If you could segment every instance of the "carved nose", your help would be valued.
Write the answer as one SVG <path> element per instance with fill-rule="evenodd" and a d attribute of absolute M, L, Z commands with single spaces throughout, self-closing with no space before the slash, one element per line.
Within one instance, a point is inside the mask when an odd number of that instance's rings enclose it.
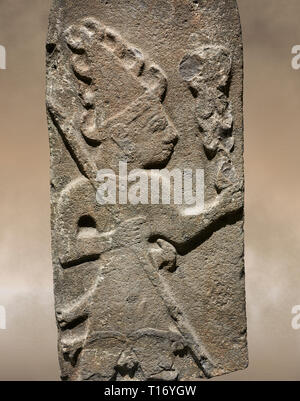
<path fill-rule="evenodd" d="M 172 127 L 169 127 L 167 131 L 166 136 L 164 140 L 165 143 L 167 144 L 171 143 L 175 144 L 177 141 L 178 137 L 175 131 Z"/>

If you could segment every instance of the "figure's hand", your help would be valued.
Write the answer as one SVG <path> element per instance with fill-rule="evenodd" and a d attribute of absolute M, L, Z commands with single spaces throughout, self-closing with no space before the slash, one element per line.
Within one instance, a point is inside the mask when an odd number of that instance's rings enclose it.
<path fill-rule="evenodd" d="M 224 206 L 223 207 L 230 212 L 230 211 L 234 211 L 239 209 L 243 206 L 244 200 L 243 182 L 238 182 L 234 184 L 223 190 L 220 196 L 220 207 Z"/>
<path fill-rule="evenodd" d="M 177 254 L 176 250 L 173 245 L 166 241 L 158 238 L 157 243 L 158 247 L 150 249 L 149 254 L 150 257 L 154 266 L 158 269 L 162 269 L 163 268 L 173 273 L 176 269 L 176 258 Z"/>

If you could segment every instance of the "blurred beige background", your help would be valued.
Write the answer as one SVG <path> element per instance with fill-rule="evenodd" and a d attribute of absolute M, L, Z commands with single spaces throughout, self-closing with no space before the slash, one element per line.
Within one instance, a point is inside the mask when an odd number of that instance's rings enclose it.
<path fill-rule="evenodd" d="M 300 0 L 238 0 L 242 19 L 245 53 L 245 161 L 247 186 L 246 201 L 246 267 L 248 326 L 250 365 L 246 371 L 229 375 L 218 380 L 300 380 L 300 331 L 291 329 L 292 307 L 300 304 L 300 212 L 299 157 L 300 135 L 298 120 L 300 107 L 300 72 L 291 68 L 291 47 L 300 43 Z M 5 46 L 7 51 L 7 70 L 0 70 L 1 163 L 0 174 L 1 191 L 0 206 L 0 305 L 5 306 L 7 313 L 7 330 L 0 330 L 0 380 L 57 380 L 59 376 L 56 347 L 56 333 L 52 289 L 52 272 L 50 252 L 49 193 L 49 153 L 44 102 L 45 78 L 44 49 L 50 0 L 0 0 L 0 44 Z"/>

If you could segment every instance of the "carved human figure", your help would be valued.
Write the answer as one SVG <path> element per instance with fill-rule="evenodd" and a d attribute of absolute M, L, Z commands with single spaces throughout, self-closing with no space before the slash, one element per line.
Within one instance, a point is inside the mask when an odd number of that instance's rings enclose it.
<path fill-rule="evenodd" d="M 193 241 L 225 215 L 239 212 L 243 204 L 242 180 L 237 179 L 231 167 L 226 185 L 220 184 L 221 178 L 216 179 L 216 197 L 206 202 L 205 209 L 191 215 L 186 215 L 184 208 L 171 204 L 162 208 L 158 205 L 131 205 L 101 206 L 96 203 L 97 169 L 108 168 L 116 171 L 119 161 L 126 161 L 130 169 L 139 168 L 147 170 L 166 167 L 170 159 L 179 136 L 162 105 L 167 87 L 167 78 L 160 68 L 148 62 L 140 51 L 127 44 L 119 35 L 102 25 L 98 20 L 89 18 L 69 27 L 64 35 L 70 54 L 70 70 L 66 75 L 63 85 L 68 81 L 71 89 L 77 83 L 76 110 L 62 102 L 54 101 L 64 89 L 56 69 L 51 73 L 48 97 L 48 110 L 51 120 L 61 135 L 82 175 L 69 183 L 61 193 L 57 203 L 57 225 L 59 258 L 63 272 L 61 281 L 68 280 L 67 271 L 84 266 L 88 262 L 95 267 L 82 294 L 66 305 L 63 298 L 57 306 L 57 318 L 61 331 L 62 352 L 65 359 L 62 363 L 65 378 L 76 380 L 107 380 L 124 377 L 175 380 L 180 374 L 180 358 L 184 356 L 201 369 L 204 376 L 218 374 L 218 362 L 213 360 L 181 309 L 161 271 L 165 269 L 171 274 L 176 268 L 176 253 Z M 229 134 L 232 124 L 231 108 L 224 92 L 231 71 L 230 56 L 224 49 L 209 47 L 184 58 L 180 65 L 180 72 L 197 96 L 196 114 L 203 137 L 203 144 L 210 158 L 219 155 L 220 173 L 226 171 L 226 163 L 231 166 L 230 153 L 233 147 L 233 139 Z M 127 107 L 113 114 L 110 109 L 103 113 L 97 72 L 100 66 L 94 66 L 93 55 L 100 50 L 126 73 L 139 96 L 129 101 Z M 211 75 L 203 77 L 203 60 L 218 61 Z M 59 49 L 53 57 L 53 64 L 59 55 Z M 101 367 L 97 354 L 101 352 Z M 160 297 L 152 297 L 155 291 Z"/>

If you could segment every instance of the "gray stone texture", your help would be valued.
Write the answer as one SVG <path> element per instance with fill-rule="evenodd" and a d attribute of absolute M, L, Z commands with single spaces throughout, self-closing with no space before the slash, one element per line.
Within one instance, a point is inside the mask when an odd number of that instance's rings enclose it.
<path fill-rule="evenodd" d="M 244 281 L 243 210 L 244 201 L 242 84 L 243 80 L 242 43 L 239 16 L 235 0 L 76 0 L 55 0 L 50 15 L 47 49 L 47 104 L 51 157 L 52 242 L 56 309 L 60 365 L 63 380 L 198 380 L 236 371 L 247 367 L 247 349 Z M 185 213 L 182 205 L 101 205 L 96 201 L 97 171 L 106 167 L 118 172 L 119 160 L 127 161 L 130 169 L 196 168 L 205 170 L 205 209 L 200 213 Z"/>

